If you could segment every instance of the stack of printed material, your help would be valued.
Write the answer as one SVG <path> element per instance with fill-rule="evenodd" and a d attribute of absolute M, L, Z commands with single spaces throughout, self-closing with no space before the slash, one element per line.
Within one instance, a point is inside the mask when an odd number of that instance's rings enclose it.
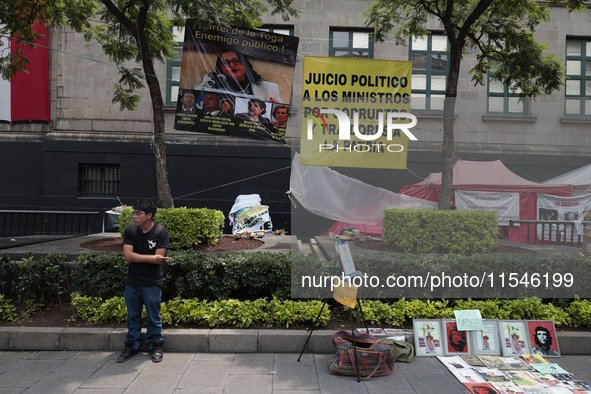
<path fill-rule="evenodd" d="M 548 394 L 591 394 L 591 386 L 574 375 L 563 369 L 557 364 L 550 363 L 538 355 L 525 355 L 517 357 L 478 356 L 470 355 L 468 356 L 437 357 L 450 371 L 472 394 L 523 394 L 527 393 Z"/>

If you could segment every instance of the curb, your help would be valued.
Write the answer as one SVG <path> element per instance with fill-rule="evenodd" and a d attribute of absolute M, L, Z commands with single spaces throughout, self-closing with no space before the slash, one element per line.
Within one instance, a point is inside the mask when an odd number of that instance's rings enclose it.
<path fill-rule="evenodd" d="M 300 353 L 310 332 L 306 330 L 281 330 L 263 329 L 259 330 L 241 329 L 162 329 L 166 350 L 174 352 L 213 353 Z M 73 328 L 51 327 L 0 327 L 0 350 L 67 351 L 122 351 L 127 328 Z M 562 355 L 591 355 L 591 332 L 577 331 L 558 331 L 557 335 Z M 334 352 L 331 339 L 334 332 L 330 330 L 315 330 L 303 352 L 311 354 L 329 354 Z M 144 341 L 138 350 L 145 352 L 149 350 L 147 345 Z M 406 342 L 414 343 L 414 335 L 406 335 Z M 142 331 L 142 338 L 145 338 L 145 327 Z"/>

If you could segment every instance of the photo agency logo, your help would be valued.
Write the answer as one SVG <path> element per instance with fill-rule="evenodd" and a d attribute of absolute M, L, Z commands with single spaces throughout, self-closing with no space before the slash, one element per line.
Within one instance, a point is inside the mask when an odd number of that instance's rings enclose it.
<path fill-rule="evenodd" d="M 396 143 L 373 142 L 382 137 L 384 132 L 384 122 L 387 141 L 392 141 L 393 137 L 401 137 L 401 132 L 414 142 L 418 140 L 409 129 L 417 125 L 417 119 L 413 114 L 395 111 L 379 111 L 374 109 L 373 118 L 377 118 L 377 124 L 360 124 L 359 117 L 366 118 L 368 109 L 353 109 L 344 111 L 337 109 L 304 107 L 304 115 L 307 119 L 307 140 L 313 140 L 316 125 L 322 133 L 337 135 L 339 140 L 344 142 L 342 146 L 337 143 L 320 143 L 318 152 L 329 151 L 343 151 L 360 153 L 381 152 L 399 153 L 404 151 L 404 146 Z M 323 114 L 331 114 L 335 116 L 338 122 L 338 126 L 332 123 L 328 124 Z M 351 129 L 356 138 L 360 140 L 351 142 L 352 135 Z M 404 120 L 410 120 L 410 122 L 399 123 Z M 351 115 L 354 120 L 351 122 Z"/>

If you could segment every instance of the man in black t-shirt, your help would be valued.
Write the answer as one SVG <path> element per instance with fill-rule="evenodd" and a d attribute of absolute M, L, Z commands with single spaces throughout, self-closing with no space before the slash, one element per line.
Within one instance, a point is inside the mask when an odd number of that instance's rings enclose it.
<path fill-rule="evenodd" d="M 125 342 L 125 349 L 119 357 L 116 362 L 125 362 L 138 352 L 138 348 L 141 342 L 141 319 L 142 307 L 145 306 L 148 317 L 148 325 L 146 335 L 146 341 L 150 346 L 153 362 L 160 362 L 163 358 L 163 341 L 161 333 L 162 325 L 160 314 L 161 296 L 161 287 L 163 279 L 162 264 L 167 261 L 166 253 L 169 246 L 168 231 L 162 225 L 154 223 L 152 219 L 157 209 L 153 202 L 145 200 L 139 200 L 133 206 L 133 226 L 129 226 L 125 229 L 123 239 L 123 249 L 125 258 L 129 263 L 125 294 L 128 317 L 128 331 Z"/>

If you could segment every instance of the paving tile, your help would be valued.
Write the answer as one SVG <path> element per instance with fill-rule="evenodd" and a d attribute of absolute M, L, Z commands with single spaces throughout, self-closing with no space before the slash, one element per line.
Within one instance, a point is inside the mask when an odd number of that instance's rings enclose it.
<path fill-rule="evenodd" d="M 174 392 L 174 394 L 221 394 L 225 393 L 223 388 L 211 389 L 187 389 L 177 388 Z"/>
<path fill-rule="evenodd" d="M 273 370 L 273 354 L 270 353 L 266 354 L 250 353 L 252 354 L 236 354 L 231 368 L 230 375 L 270 375 Z"/>
<path fill-rule="evenodd" d="M 318 377 L 320 388 L 322 394 L 368 394 L 368 391 L 362 381 L 358 383 L 356 377 L 325 375 L 318 375 Z"/>
<path fill-rule="evenodd" d="M 369 390 L 369 394 L 416 394 L 418 393 L 413 390 Z M 433 394 L 431 393 L 424 393 L 427 394 Z M 462 394 L 466 393 L 462 392 Z"/>
<path fill-rule="evenodd" d="M 299 352 L 298 354 L 288 353 L 281 353 L 279 354 L 274 354 L 274 359 L 273 357 L 274 362 L 298 362 Z M 303 354 L 301 357 L 300 362 L 314 362 L 314 355 L 312 354 Z"/>
<path fill-rule="evenodd" d="M 40 351 L 28 358 L 31 360 L 65 360 L 69 359 L 78 353 L 78 351 Z"/>
<path fill-rule="evenodd" d="M 194 361 L 201 361 L 206 360 L 211 361 L 232 362 L 234 359 L 234 353 L 196 353 L 193 358 Z"/>
<path fill-rule="evenodd" d="M 27 394 L 69 394 L 73 392 L 85 382 L 92 374 L 91 372 L 73 372 L 57 373 L 53 372 L 44 377 L 26 391 Z"/>
<path fill-rule="evenodd" d="M 25 388 L 3 388 L 2 390 L 2 394 L 22 394 L 27 389 Z"/>
<path fill-rule="evenodd" d="M 224 389 L 232 364 L 228 362 L 217 362 L 213 363 L 205 361 L 192 361 L 183 376 L 177 388 L 180 389 L 194 389 L 198 387 L 201 389 Z"/>
<path fill-rule="evenodd" d="M 271 375 L 230 375 L 225 386 L 224 394 L 272 394 L 272 388 L 273 384 Z"/>
<path fill-rule="evenodd" d="M 9 369 L 13 368 L 21 362 L 26 360 L 35 354 L 35 352 L 29 351 L 22 352 L 18 351 L 0 351 L 0 374 L 4 372 Z"/>
<path fill-rule="evenodd" d="M 330 375 L 329 371 L 327 361 L 329 358 L 333 356 L 333 354 L 314 354 L 314 362 L 316 367 L 316 371 L 317 375 Z"/>
<path fill-rule="evenodd" d="M 73 394 L 123 394 L 124 390 L 125 389 L 79 389 L 72 393 Z"/>
<path fill-rule="evenodd" d="M 394 372 L 388 376 L 377 377 L 373 377 L 364 381 L 365 386 L 370 392 L 372 391 L 387 390 L 385 391 L 400 390 L 413 390 L 412 386 L 403 374 L 399 372 L 399 370 L 395 368 Z"/>
<path fill-rule="evenodd" d="M 124 394 L 132 394 L 136 393 L 141 394 L 172 394 L 177 386 L 182 376 L 181 374 L 140 374 L 129 386 L 125 391 Z"/>
<path fill-rule="evenodd" d="M 27 360 L 20 363 L 0 376 L 0 387 L 30 387 L 46 375 L 59 366 L 60 362 L 45 360 Z"/>
<path fill-rule="evenodd" d="M 172 353 L 165 353 L 164 358 L 161 362 L 157 363 L 150 362 L 141 372 L 143 374 L 183 374 L 191 363 L 194 355 L 190 353 Z"/>
<path fill-rule="evenodd" d="M 273 390 L 284 389 L 313 389 L 318 390 L 319 386 L 317 378 L 315 366 L 313 362 L 302 362 L 298 363 L 288 362 L 275 362 L 273 378 Z"/>
<path fill-rule="evenodd" d="M 411 363 L 395 363 L 395 369 L 398 369 L 401 373 L 406 374 L 442 374 L 443 372 L 439 367 L 440 362 L 436 358 L 426 357 L 415 357 Z"/>
<path fill-rule="evenodd" d="M 111 360 L 106 363 L 91 376 L 80 388 L 92 388 L 96 389 L 107 388 L 121 388 L 126 389 L 146 365 L 151 362 L 145 354 L 138 354 L 131 359 L 124 363 L 118 363 L 114 360 Z"/>
<path fill-rule="evenodd" d="M 274 389 L 272 394 L 321 394 L 320 390 L 278 390 Z"/>
<path fill-rule="evenodd" d="M 454 381 L 445 375 L 430 374 L 426 376 L 425 374 L 407 374 L 405 376 L 416 393 L 421 393 L 456 394 L 460 391 Z"/>
<path fill-rule="evenodd" d="M 83 372 L 88 371 L 95 372 L 105 364 L 113 359 L 113 355 L 112 352 L 75 352 L 78 353 L 59 366 L 54 372 Z"/>

